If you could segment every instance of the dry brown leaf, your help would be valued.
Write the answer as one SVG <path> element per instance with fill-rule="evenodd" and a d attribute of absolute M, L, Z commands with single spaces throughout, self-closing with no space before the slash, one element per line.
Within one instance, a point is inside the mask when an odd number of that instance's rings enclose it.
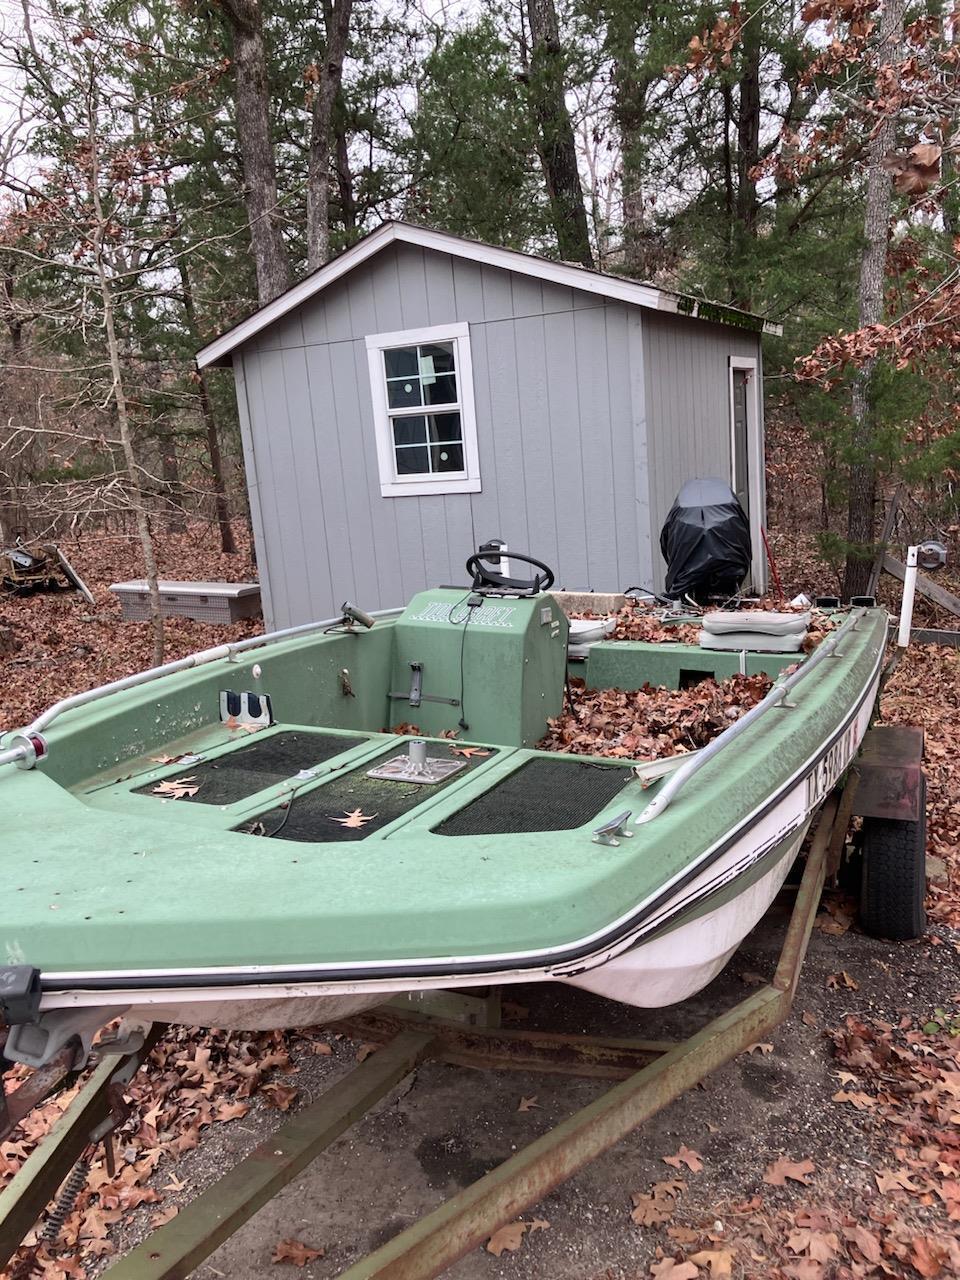
<path fill-rule="evenodd" d="M 763 1182 L 775 1186 L 785 1186 L 788 1179 L 807 1185 L 810 1181 L 810 1177 L 815 1171 L 815 1166 L 813 1160 L 807 1159 L 797 1162 L 782 1157 L 768 1165 L 763 1175 Z"/>
<path fill-rule="evenodd" d="M 667 1258 L 660 1262 L 651 1264 L 650 1275 L 657 1280 L 696 1280 L 700 1273 L 696 1264 L 686 1261 L 678 1262 L 673 1259 Z"/>
<path fill-rule="evenodd" d="M 667 1235 L 681 1245 L 687 1245 L 695 1243 L 700 1239 L 701 1232 L 682 1226 L 676 1227 L 671 1226 L 667 1228 Z"/>
<path fill-rule="evenodd" d="M 767 978 L 763 975 L 755 971 L 749 970 L 740 973 L 739 978 L 746 986 L 760 986 L 767 984 Z"/>
<path fill-rule="evenodd" d="M 469 759 L 489 756 L 491 752 L 483 748 L 468 746 L 457 746 L 450 748 L 450 754 L 454 756 L 460 756 Z"/>
<path fill-rule="evenodd" d="M 527 1227 L 526 1222 L 509 1222 L 506 1227 L 501 1227 L 499 1231 L 495 1231 L 486 1244 L 487 1253 L 492 1253 L 495 1258 L 499 1258 L 502 1253 L 513 1253 L 523 1242 L 523 1237 Z"/>
<path fill-rule="evenodd" d="M 212 1118 L 218 1122 L 226 1122 L 243 1117 L 247 1114 L 250 1108 L 248 1103 L 237 1101 L 232 1102 L 224 1102 L 217 1108 Z"/>
<path fill-rule="evenodd" d="M 162 1209 L 155 1212 L 150 1216 L 149 1223 L 152 1229 L 156 1229 L 169 1222 L 179 1214 L 179 1208 L 175 1205 L 167 1205 Z"/>
<path fill-rule="evenodd" d="M 301 1268 L 311 1261 L 324 1256 L 325 1252 L 324 1248 L 314 1248 L 294 1239 L 288 1239 L 277 1242 L 271 1260 L 275 1264 L 281 1264 L 288 1263 Z"/>
<path fill-rule="evenodd" d="M 744 1052 L 749 1054 L 758 1053 L 765 1055 L 772 1053 L 774 1047 L 772 1043 L 764 1042 L 757 1042 L 748 1046 Z"/>
<path fill-rule="evenodd" d="M 380 1047 L 378 1044 L 371 1042 L 364 1042 L 358 1047 L 356 1055 L 356 1061 L 360 1063 L 364 1062 L 368 1057 L 377 1052 Z"/>
<path fill-rule="evenodd" d="M 175 779 L 167 779 L 157 784 L 152 790 L 152 794 L 160 795 L 166 798 L 172 798 L 176 799 L 195 796 L 201 787 L 194 776 Z"/>
<path fill-rule="evenodd" d="M 283 1112 L 288 1111 L 299 1096 L 299 1090 L 293 1087 L 274 1082 L 263 1086 L 260 1092 L 269 1106 Z"/>
<path fill-rule="evenodd" d="M 365 815 L 359 807 L 353 811 L 344 811 L 344 816 L 340 817 L 331 817 L 331 820 L 346 828 L 354 829 L 358 829 L 377 818 L 377 814 L 369 815 Z"/>
<path fill-rule="evenodd" d="M 809 1011 L 804 1011 L 801 1016 L 801 1021 L 806 1025 L 810 1027 L 817 1027 L 818 1023 L 816 1015 Z"/>
<path fill-rule="evenodd" d="M 876 1107 L 877 1100 L 862 1092 L 841 1090 L 832 1096 L 832 1101 L 839 1103 L 850 1103 L 858 1110 L 864 1110 Z"/>
<path fill-rule="evenodd" d="M 879 1191 L 885 1193 L 896 1190 L 904 1190 L 916 1194 L 920 1193 L 922 1189 L 919 1185 L 911 1181 L 909 1173 L 904 1170 L 895 1171 L 891 1170 L 882 1170 L 874 1175 Z"/>
<path fill-rule="evenodd" d="M 681 1144 L 678 1152 L 673 1156 L 663 1157 L 663 1162 L 678 1169 L 684 1164 L 693 1172 L 702 1171 L 703 1163 L 699 1153 Z"/>
<path fill-rule="evenodd" d="M 861 1224 L 855 1224 L 854 1227 L 844 1228 L 844 1235 L 847 1240 L 855 1244 L 864 1258 L 868 1263 L 875 1264 L 880 1261 L 882 1254 L 881 1244 L 878 1236 Z"/>
<path fill-rule="evenodd" d="M 829 989 L 839 989 L 844 988 L 856 991 L 859 990 L 859 982 L 853 978 L 850 974 L 845 971 L 839 973 L 828 975 L 825 982 L 825 986 Z"/>
<path fill-rule="evenodd" d="M 519 1112 L 526 1112 L 539 1107 L 537 1100 L 537 1095 L 533 1095 L 528 1097 L 522 1095 L 517 1110 Z"/>
<path fill-rule="evenodd" d="M 949 1249 L 945 1241 L 919 1236 L 913 1239 L 909 1259 L 912 1266 L 927 1280 L 946 1274 L 957 1274 L 952 1270 L 948 1273 L 943 1270 L 949 1263 Z"/>
<path fill-rule="evenodd" d="M 691 1255 L 689 1261 L 699 1266 L 707 1266 L 711 1277 L 724 1277 L 731 1276 L 734 1255 L 729 1250 L 702 1250 Z"/>

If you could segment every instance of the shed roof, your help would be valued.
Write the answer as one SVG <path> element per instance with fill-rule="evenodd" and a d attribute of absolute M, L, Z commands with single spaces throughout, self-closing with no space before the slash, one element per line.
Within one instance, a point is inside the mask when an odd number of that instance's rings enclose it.
<path fill-rule="evenodd" d="M 783 326 L 764 318 L 735 308 L 668 291 L 648 283 L 485 243 L 401 221 L 386 221 L 349 248 L 203 347 L 196 356 L 198 367 L 229 365 L 231 353 L 295 308 L 316 295 L 392 243 L 406 243 L 650 309 L 769 334 L 781 335 Z"/>

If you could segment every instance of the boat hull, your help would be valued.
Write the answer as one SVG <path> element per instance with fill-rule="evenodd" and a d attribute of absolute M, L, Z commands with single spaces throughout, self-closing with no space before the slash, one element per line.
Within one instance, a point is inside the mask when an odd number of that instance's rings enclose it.
<path fill-rule="evenodd" d="M 516 777 L 546 753 L 507 747 L 462 749 L 479 757 L 451 786 L 396 817 L 358 852 L 357 844 L 287 845 L 239 832 L 238 820 L 291 796 L 284 781 L 206 810 L 157 799 L 153 765 L 184 771 L 185 761 L 148 758 L 134 778 L 111 771 L 58 790 L 52 777 L 13 769 L 4 781 L 23 815 L 44 805 L 58 824 L 33 862 L 34 882 L 23 881 L 2 943 L 9 964 L 41 963 L 41 1016 L 60 1029 L 72 1013 L 81 1035 L 121 1013 L 141 1020 L 243 1030 L 309 1026 L 356 1014 L 404 993 L 547 981 L 563 982 L 636 1007 L 657 1008 L 687 999 L 713 979 L 774 900 L 824 799 L 855 756 L 873 714 L 886 632 L 886 617 L 879 612 L 845 631 L 842 652 L 828 652 L 818 678 L 800 685 L 695 775 L 669 809 L 647 820 L 645 782 L 633 777 L 588 811 L 594 817 L 560 828 L 498 825 L 457 837 L 443 833 L 446 821 Z M 385 749 L 384 734 L 336 730 L 345 736 L 310 787 L 359 774 Z M 95 877 L 74 853 L 81 842 L 109 828 L 113 837 L 98 846 Z M 615 838 L 590 839 L 592 823 L 615 830 L 626 806 L 644 819 Z M 629 769 L 629 762 L 574 764 L 566 769 Z M 229 742 L 212 747 L 218 764 L 233 747 Z M 69 734 L 58 758 L 65 774 Z M 549 803 L 560 802 L 562 779 Z M 214 689 L 223 676 L 204 677 Z"/>

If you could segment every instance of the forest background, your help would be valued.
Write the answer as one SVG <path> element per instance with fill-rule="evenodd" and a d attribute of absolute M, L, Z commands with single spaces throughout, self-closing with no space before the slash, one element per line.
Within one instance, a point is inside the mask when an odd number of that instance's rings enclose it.
<path fill-rule="evenodd" d="M 885 503 L 896 488 L 914 531 L 950 537 L 958 519 L 960 447 L 955 356 L 960 339 L 960 267 L 956 159 L 960 130 L 956 1 L 734 0 L 727 4 L 622 0 L 277 0 L 265 7 L 256 0 L 5 0 L 0 71 L 7 102 L 0 141 L 0 542 L 84 532 L 138 537 L 148 580 L 157 576 L 154 540 L 199 518 L 216 523 L 227 555 L 246 504 L 231 378 L 197 371 L 192 356 L 202 344 L 391 216 L 625 275 L 764 314 L 785 326 L 765 347 L 770 492 L 778 523 L 812 534 L 847 592 L 864 590 Z M 157 619 L 153 650 L 159 658 L 164 638 Z"/>

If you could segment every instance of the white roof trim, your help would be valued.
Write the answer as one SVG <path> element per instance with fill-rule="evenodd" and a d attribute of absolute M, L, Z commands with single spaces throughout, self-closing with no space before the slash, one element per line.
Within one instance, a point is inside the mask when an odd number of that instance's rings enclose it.
<path fill-rule="evenodd" d="M 393 242 L 403 242 L 631 304 L 720 323 L 736 323 L 733 317 L 748 314 L 720 304 L 713 304 L 661 290 L 655 286 L 479 242 L 402 222 L 388 222 L 201 349 L 196 358 L 199 368 L 230 364 L 229 354 L 296 307 L 307 301 Z M 764 333 L 781 335 L 783 326 L 764 319 L 761 326 Z"/>

